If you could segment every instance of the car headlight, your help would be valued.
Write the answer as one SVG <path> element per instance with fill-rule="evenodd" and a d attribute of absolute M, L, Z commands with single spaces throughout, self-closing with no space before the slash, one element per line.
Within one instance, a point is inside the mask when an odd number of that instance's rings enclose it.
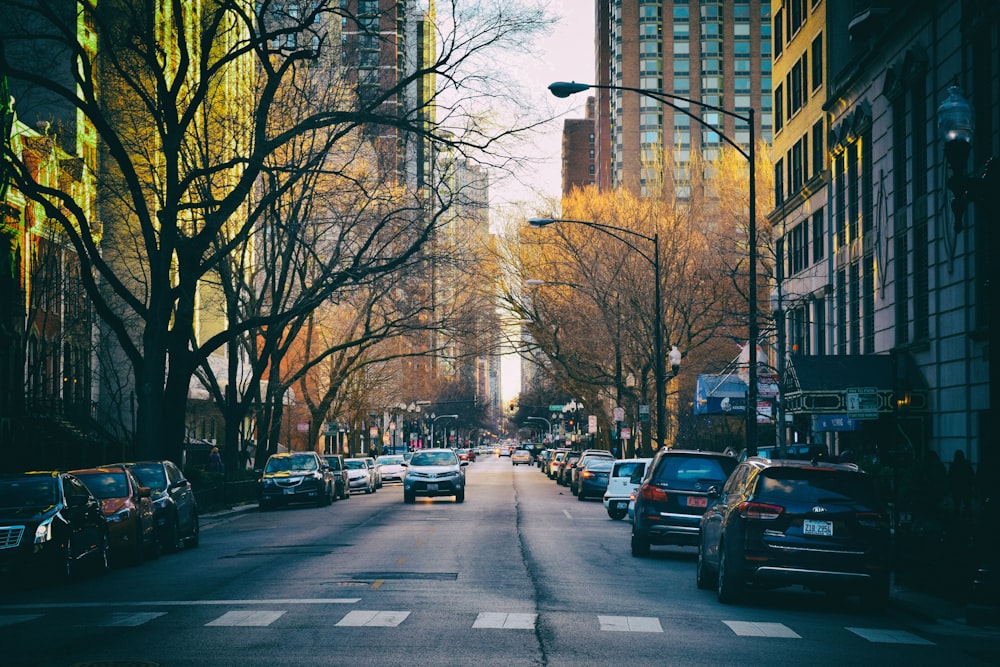
<path fill-rule="evenodd" d="M 52 540 L 52 528 L 53 518 L 50 518 L 39 524 L 35 531 L 34 540 L 34 544 L 42 544 Z"/>
<path fill-rule="evenodd" d="M 107 523 L 119 523 L 127 521 L 131 515 L 131 510 L 126 508 L 121 510 L 110 516 L 106 517 Z"/>

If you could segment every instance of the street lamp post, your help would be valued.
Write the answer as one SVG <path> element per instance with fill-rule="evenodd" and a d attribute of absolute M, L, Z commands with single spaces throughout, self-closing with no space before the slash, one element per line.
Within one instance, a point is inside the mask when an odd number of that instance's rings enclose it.
<path fill-rule="evenodd" d="M 548 431 L 550 438 L 551 442 L 552 430 L 552 426 L 551 421 L 543 417 L 530 416 L 525 419 L 529 420 L 544 421 L 547 425 Z"/>
<path fill-rule="evenodd" d="M 430 439 L 430 446 L 434 447 L 435 444 L 434 435 L 435 424 L 440 420 L 450 418 L 455 419 L 459 418 L 457 414 L 452 414 L 448 415 L 432 416 L 431 422 Z"/>
<path fill-rule="evenodd" d="M 747 449 L 749 455 L 757 455 L 757 357 L 756 348 L 758 335 L 757 272 L 758 251 L 757 246 L 755 156 L 755 123 L 754 110 L 750 108 L 745 116 L 727 109 L 692 99 L 668 93 L 640 88 L 607 84 L 591 84 L 572 82 L 554 82 L 547 87 L 554 96 L 562 98 L 591 89 L 629 91 L 651 98 L 691 118 L 704 128 L 714 131 L 749 162 L 749 189 L 750 193 L 748 234 L 749 238 L 749 293 L 748 337 L 749 341 L 747 411 Z M 675 103 L 695 104 L 701 109 L 712 110 L 747 124 L 749 129 L 749 148 L 745 150 L 732 139 L 691 111 Z M 663 427 L 658 424 L 658 438 L 665 438 Z M 659 394 L 659 384 L 658 380 L 658 403 L 662 400 Z M 661 406 L 658 405 L 658 420 Z"/>
<path fill-rule="evenodd" d="M 558 222 L 562 222 L 582 225 L 609 235 L 627 246 L 652 265 L 654 273 L 654 354 L 656 394 L 657 438 L 659 446 L 663 446 L 666 440 L 666 421 L 665 414 L 666 392 L 665 358 L 663 336 L 662 295 L 662 283 L 660 267 L 660 251 L 659 236 L 657 232 L 650 236 L 636 231 L 591 221 L 547 218 L 532 218 L 527 222 L 534 227 L 542 227 Z M 637 247 L 624 235 L 630 235 L 644 240 L 653 244 L 653 256 Z"/>

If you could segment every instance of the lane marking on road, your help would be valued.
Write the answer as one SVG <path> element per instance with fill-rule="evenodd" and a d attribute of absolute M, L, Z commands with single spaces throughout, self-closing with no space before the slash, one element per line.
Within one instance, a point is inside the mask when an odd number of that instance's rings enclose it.
<path fill-rule="evenodd" d="M 779 638 L 800 638 L 802 637 L 783 624 L 778 623 L 735 621 L 723 621 L 736 635 L 745 636 Z"/>
<path fill-rule="evenodd" d="M 568 519 L 572 520 L 573 518 L 569 511 L 565 509 L 562 510 L 564 514 Z"/>
<path fill-rule="evenodd" d="M 605 616 L 599 615 L 600 631 L 640 632 L 657 633 L 662 633 L 663 631 L 658 618 L 654 617 L 610 616 Z"/>
<path fill-rule="evenodd" d="M 41 614 L 14 614 L 12 615 L 8 615 L 0 616 L 0 627 L 36 620 L 44 616 Z"/>
<path fill-rule="evenodd" d="M 95 625 L 102 627 L 137 627 L 157 618 L 166 615 L 166 612 L 116 612 L 108 614 Z"/>
<path fill-rule="evenodd" d="M 360 610 L 350 612 L 335 625 L 341 627 L 396 627 L 406 619 L 410 613 L 409 611 L 373 611 Z"/>
<path fill-rule="evenodd" d="M 383 584 L 384 584 L 384 580 L 380 579 L 378 579 L 373 582 L 369 588 L 373 590 L 375 590 L 380 589 Z"/>
<path fill-rule="evenodd" d="M 906 631 L 901 630 L 866 628 L 846 627 L 847 630 L 873 643 L 887 643 L 921 645 L 934 645 L 934 642 L 924 639 Z"/>
<path fill-rule="evenodd" d="M 144 606 L 148 607 L 167 606 L 204 606 L 241 605 L 326 604 L 357 604 L 362 598 L 321 598 L 319 599 L 285 599 L 231 600 L 182 600 L 148 601 L 113 601 L 69 603 L 41 603 L 0 605 L 0 610 L 60 609 L 111 607 L 131 607 Z"/>
<path fill-rule="evenodd" d="M 480 612 L 472 627 L 476 629 L 488 628 L 501 629 L 525 629 L 530 630 L 534 629 L 537 616 L 535 613 L 514 613 L 492 612 Z"/>
<path fill-rule="evenodd" d="M 241 627 L 267 627 L 287 612 L 281 611 L 263 611 L 241 610 L 227 612 L 220 617 L 206 624 L 206 626 Z"/>

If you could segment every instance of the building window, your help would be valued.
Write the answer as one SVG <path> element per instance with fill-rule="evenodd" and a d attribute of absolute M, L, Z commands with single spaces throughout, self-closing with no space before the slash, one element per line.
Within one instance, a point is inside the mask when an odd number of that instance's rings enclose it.
<path fill-rule="evenodd" d="M 783 92 L 783 87 L 780 83 L 775 89 L 773 94 L 774 114 L 775 132 L 780 131 L 783 126 L 784 117 Z"/>
<path fill-rule="evenodd" d="M 814 124 L 812 131 L 812 168 L 811 172 L 813 176 L 817 176 L 823 172 L 825 160 L 825 142 L 824 121 L 821 119 Z"/>
<path fill-rule="evenodd" d="M 783 160 L 780 159 L 775 162 L 774 167 L 775 197 L 776 204 L 785 201 L 784 184 L 784 176 L 783 171 L 784 167 Z"/>
<path fill-rule="evenodd" d="M 812 222 L 811 226 L 812 230 L 812 259 L 813 263 L 821 261 L 824 257 L 825 228 L 822 208 L 812 213 Z"/>
<path fill-rule="evenodd" d="M 861 302 L 861 291 L 860 268 L 858 262 L 854 261 L 849 266 L 849 292 L 847 297 L 849 302 L 850 312 L 850 353 L 856 355 L 861 353 L 861 327 L 862 323 Z"/>
<path fill-rule="evenodd" d="M 843 151 L 837 155 L 835 162 L 835 201 L 837 240 L 837 244 L 836 251 L 847 245 L 847 227 L 845 155 Z"/>
<path fill-rule="evenodd" d="M 817 89 L 823 84 L 823 60 L 822 37 L 822 32 L 813 40 L 811 48 L 812 56 L 811 78 L 813 91 Z"/>
<path fill-rule="evenodd" d="M 893 284 L 895 288 L 894 308 L 895 312 L 895 341 L 898 346 L 909 342 L 909 250 L 907 234 L 905 223 L 905 215 L 901 215 L 896 219 L 903 222 L 896 225 L 894 237 L 894 277 Z"/>
<path fill-rule="evenodd" d="M 780 9 L 774 12 L 773 27 L 773 50 L 775 58 L 781 55 L 783 50 L 783 42 L 784 38 L 783 27 L 783 11 Z"/>
<path fill-rule="evenodd" d="M 862 354 L 873 354 L 875 345 L 875 334 L 874 330 L 875 320 L 875 263 L 874 254 L 870 253 L 864 257 L 862 284 L 863 295 L 862 299 L 863 333 L 864 337 L 862 350 Z"/>
<path fill-rule="evenodd" d="M 921 218 L 914 220 L 913 241 L 914 250 L 913 301 L 914 340 L 926 340 L 929 336 L 929 273 L 930 269 L 928 244 L 929 240 L 929 234 L 927 216 L 922 216 Z"/>
<path fill-rule="evenodd" d="M 847 272 L 843 269 L 837 272 L 836 279 L 836 310 L 837 354 L 847 354 Z"/>

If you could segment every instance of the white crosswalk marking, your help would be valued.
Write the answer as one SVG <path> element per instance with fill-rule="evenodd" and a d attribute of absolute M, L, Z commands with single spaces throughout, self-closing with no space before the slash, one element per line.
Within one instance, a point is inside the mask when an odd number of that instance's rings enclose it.
<path fill-rule="evenodd" d="M 100 620 L 97 625 L 104 627 L 135 627 L 141 625 L 166 614 L 166 612 L 140 612 L 136 613 L 128 612 L 118 612 L 109 614 Z"/>
<path fill-rule="evenodd" d="M 922 645 L 932 645 L 935 643 L 902 630 L 846 627 L 847 630 L 873 643 L 888 643 Z"/>
<path fill-rule="evenodd" d="M 778 638 L 800 638 L 802 637 L 783 624 L 779 623 L 735 621 L 723 621 L 736 635 L 743 636 L 765 637 Z"/>
<path fill-rule="evenodd" d="M 472 628 L 526 629 L 534 629 L 537 614 L 531 613 L 513 613 L 491 612 L 483 612 L 478 615 L 476 620 Z"/>
<path fill-rule="evenodd" d="M 31 621 L 42 617 L 42 614 L 15 614 L 11 615 L 6 615 L 0 616 L 0 627 L 10 625 Z"/>
<path fill-rule="evenodd" d="M 605 616 L 599 615 L 600 629 L 602 631 L 639 632 L 658 633 L 662 633 L 663 631 L 658 618 L 652 617 L 612 616 Z"/>
<path fill-rule="evenodd" d="M 410 611 L 366 611 L 361 610 L 350 612 L 335 625 L 342 627 L 396 627 L 409 616 Z"/>
<path fill-rule="evenodd" d="M 237 626 L 260 627 L 268 626 L 283 615 L 285 611 L 259 611 L 244 610 L 240 611 L 231 611 L 224 614 L 220 617 L 206 624 L 208 626 Z"/>

